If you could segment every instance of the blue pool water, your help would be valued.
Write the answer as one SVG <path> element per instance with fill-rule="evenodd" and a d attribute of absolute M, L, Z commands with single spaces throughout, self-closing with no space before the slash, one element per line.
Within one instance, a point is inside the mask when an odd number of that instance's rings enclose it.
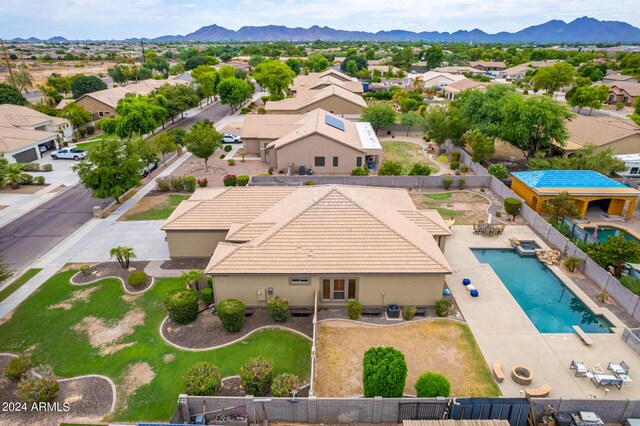
<path fill-rule="evenodd" d="M 571 326 L 578 325 L 587 333 L 608 333 L 611 324 L 602 317 L 597 316 L 559 280 L 553 272 L 535 257 L 521 257 L 512 249 L 473 249 L 473 253 L 480 262 L 489 264 L 536 327 L 540 333 L 576 333 Z"/>
<path fill-rule="evenodd" d="M 611 236 L 616 236 L 623 235 L 626 240 L 631 241 L 635 241 L 640 243 L 640 241 L 632 235 L 628 233 L 623 230 L 613 227 L 599 227 L 597 233 L 597 240 L 601 242 L 605 242 Z M 593 235 L 595 228 L 593 227 L 586 227 L 583 229 Z"/>

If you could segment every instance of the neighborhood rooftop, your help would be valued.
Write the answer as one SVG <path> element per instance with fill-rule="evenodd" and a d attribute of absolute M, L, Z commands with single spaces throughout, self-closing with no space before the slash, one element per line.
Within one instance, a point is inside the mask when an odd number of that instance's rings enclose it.
<path fill-rule="evenodd" d="M 514 172 L 511 174 L 530 187 L 535 188 L 622 188 L 629 189 L 628 187 L 597 172 L 590 170 L 540 170 L 534 171 Z"/>

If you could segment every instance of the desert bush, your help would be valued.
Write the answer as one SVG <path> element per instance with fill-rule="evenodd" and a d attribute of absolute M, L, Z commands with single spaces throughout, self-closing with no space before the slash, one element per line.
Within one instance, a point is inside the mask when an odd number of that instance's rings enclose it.
<path fill-rule="evenodd" d="M 271 299 L 267 302 L 269 314 L 274 321 L 279 322 L 286 322 L 289 317 L 288 306 L 289 302 L 288 299 L 284 299 L 277 296 Z"/>
<path fill-rule="evenodd" d="M 179 192 L 183 190 L 184 190 L 185 185 L 184 180 L 182 177 L 172 177 L 170 181 L 171 189 L 175 192 Z"/>
<path fill-rule="evenodd" d="M 42 165 L 41 170 L 44 172 L 49 172 L 53 171 L 53 167 L 52 164 L 47 163 Z"/>
<path fill-rule="evenodd" d="M 463 190 L 465 187 L 466 183 L 466 179 L 462 178 L 458 180 L 458 188 L 459 190 Z"/>
<path fill-rule="evenodd" d="M 243 364 L 240 369 L 240 380 L 241 386 L 247 395 L 260 396 L 265 396 L 268 392 L 273 380 L 273 375 L 274 365 L 272 360 L 260 357 L 250 359 Z"/>
<path fill-rule="evenodd" d="M 87 132 L 86 128 L 78 128 L 77 131 L 80 137 L 80 138 L 84 138 L 87 134 Z"/>
<path fill-rule="evenodd" d="M 219 157 L 220 159 L 224 159 L 226 156 L 226 154 L 221 154 Z"/>
<path fill-rule="evenodd" d="M 196 187 L 196 178 L 193 176 L 184 176 L 183 181 L 184 185 L 187 192 L 194 192 Z"/>
<path fill-rule="evenodd" d="M 80 268 L 80 272 L 85 276 L 87 276 L 91 275 L 91 269 L 89 265 L 82 265 Z"/>
<path fill-rule="evenodd" d="M 406 305 L 402 307 L 402 313 L 403 319 L 408 321 L 412 319 L 415 315 L 416 311 L 416 306 L 412 306 Z"/>
<path fill-rule="evenodd" d="M 227 162 L 229 166 L 235 166 L 236 164 L 236 163 L 235 159 L 228 159 Z"/>
<path fill-rule="evenodd" d="M 189 368 L 183 377 L 185 385 L 185 393 L 189 395 L 210 396 L 214 396 L 218 395 L 222 387 L 222 376 L 219 368 L 214 364 L 207 362 L 197 362 Z"/>
<path fill-rule="evenodd" d="M 453 179 L 451 178 L 446 178 L 442 181 L 444 189 L 447 190 L 451 187 L 453 183 Z"/>
<path fill-rule="evenodd" d="M 245 315 L 245 304 L 239 300 L 235 299 L 226 299 L 217 304 L 216 309 L 217 315 L 220 319 L 224 329 L 228 332 L 234 333 L 240 331 L 244 323 Z"/>
<path fill-rule="evenodd" d="M 569 270 L 570 272 L 574 272 L 575 268 L 584 263 L 584 259 L 577 257 L 568 257 L 563 264 L 563 266 Z"/>
<path fill-rule="evenodd" d="M 625 103 L 620 102 L 616 102 L 615 105 L 616 110 L 618 110 L 618 111 L 623 109 L 625 105 L 623 104 Z"/>
<path fill-rule="evenodd" d="M 232 174 L 225 174 L 223 178 L 223 182 L 224 186 L 237 186 L 237 180 L 236 175 Z"/>
<path fill-rule="evenodd" d="M 96 129 L 95 126 L 91 125 L 87 125 L 86 127 L 85 125 L 86 133 L 87 135 L 91 135 L 95 134 Z"/>
<path fill-rule="evenodd" d="M 359 319 L 360 316 L 362 312 L 362 306 L 360 302 L 353 300 L 352 300 L 347 303 L 347 309 L 348 315 L 350 319 L 355 320 Z"/>
<path fill-rule="evenodd" d="M 266 114 L 266 110 L 265 108 L 261 106 L 262 107 L 258 107 L 257 112 L 257 113 L 261 115 Z"/>
<path fill-rule="evenodd" d="M 437 156 L 436 160 L 438 163 L 445 164 L 449 163 L 449 158 L 444 154 Z"/>
<path fill-rule="evenodd" d="M 450 166 L 451 170 L 455 170 L 459 168 L 460 166 L 460 165 L 459 161 L 451 161 Z"/>
<path fill-rule="evenodd" d="M 504 199 L 504 206 L 505 210 L 507 213 L 512 215 L 514 219 L 521 209 L 521 201 L 515 198 L 514 198 L 509 197 Z"/>
<path fill-rule="evenodd" d="M 247 186 L 247 185 L 249 181 L 249 176 L 245 175 L 241 175 L 237 177 L 237 185 L 240 186 Z"/>
<path fill-rule="evenodd" d="M 491 164 L 487 169 L 488 173 L 494 176 L 499 179 L 505 179 L 509 176 L 509 172 L 506 166 L 502 163 L 494 163 L 496 164 Z"/>
<path fill-rule="evenodd" d="M 462 165 L 461 163 L 460 168 L 461 173 L 467 173 L 469 171 L 469 167 L 467 165 L 463 164 Z"/>
<path fill-rule="evenodd" d="M 20 380 L 32 367 L 32 359 L 28 356 L 23 355 L 11 359 L 7 364 L 4 370 L 4 376 L 12 380 Z"/>
<path fill-rule="evenodd" d="M 368 398 L 378 396 L 393 398 L 398 398 L 402 397 L 407 375 L 407 366 L 405 358 L 402 352 L 391 347 L 374 347 L 367 350 L 364 355 L 363 362 L 363 378 L 364 396 Z"/>
<path fill-rule="evenodd" d="M 452 162 L 457 161 L 455 162 L 460 162 L 461 157 L 461 153 L 457 151 L 453 151 L 451 155 L 451 160 Z"/>
<path fill-rule="evenodd" d="M 132 273 L 127 277 L 127 283 L 131 286 L 137 289 L 143 288 L 145 284 L 147 279 L 147 275 L 145 272 L 141 271 L 137 271 Z"/>
<path fill-rule="evenodd" d="M 46 365 L 42 365 L 30 370 L 26 374 L 18 384 L 17 389 L 18 398 L 21 402 L 33 404 L 33 403 L 50 402 L 54 401 L 59 391 L 59 385 L 51 367 Z"/>
<path fill-rule="evenodd" d="M 436 307 L 436 314 L 441 317 L 443 317 L 447 316 L 451 307 L 451 303 L 447 300 L 438 300 L 435 305 Z"/>
<path fill-rule="evenodd" d="M 206 306 L 210 306 L 212 304 L 213 298 L 213 291 L 211 288 L 207 287 L 203 289 L 201 293 L 203 302 Z"/>
<path fill-rule="evenodd" d="M 292 397 L 294 391 L 299 391 L 300 387 L 300 381 L 298 377 L 292 374 L 284 373 L 279 375 L 274 378 L 271 387 L 271 392 L 274 397 Z"/>
<path fill-rule="evenodd" d="M 231 145 L 226 145 L 224 146 L 224 150 L 225 152 L 229 152 L 233 149 Z"/>
<path fill-rule="evenodd" d="M 167 192 L 170 190 L 171 184 L 171 178 L 167 176 L 168 177 L 161 177 L 156 179 L 156 189 L 161 192 Z"/>
<path fill-rule="evenodd" d="M 186 324 L 195 320 L 198 315 L 198 293 L 196 290 L 185 288 L 179 288 L 169 292 L 165 298 L 164 303 L 170 317 L 173 321 L 179 324 Z"/>
<path fill-rule="evenodd" d="M 45 183 L 45 177 L 43 176 L 36 176 L 35 179 L 35 184 L 40 185 L 44 185 Z"/>
<path fill-rule="evenodd" d="M 197 185 L 202 188 L 206 187 L 208 184 L 208 179 L 206 178 L 202 178 L 204 179 L 197 179 Z"/>
<path fill-rule="evenodd" d="M 316 182 L 312 180 L 307 180 L 309 181 L 305 181 L 304 184 L 305 185 L 307 186 L 316 185 Z"/>
<path fill-rule="evenodd" d="M 351 173 L 351 176 L 367 176 L 369 175 L 369 171 L 368 168 L 361 167 L 357 167 L 353 169 Z"/>
<path fill-rule="evenodd" d="M 448 379 L 441 374 L 428 372 L 421 375 L 416 382 L 415 386 L 417 397 L 448 397 L 450 394 L 450 384 Z"/>

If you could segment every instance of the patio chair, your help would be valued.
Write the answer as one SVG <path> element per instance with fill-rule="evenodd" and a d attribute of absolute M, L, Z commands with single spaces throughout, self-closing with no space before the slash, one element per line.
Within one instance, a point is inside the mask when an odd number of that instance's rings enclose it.
<path fill-rule="evenodd" d="M 629 366 L 623 361 L 619 361 L 621 362 L 609 362 L 607 369 L 612 371 L 616 374 L 623 374 L 628 375 L 629 371 Z"/>
<path fill-rule="evenodd" d="M 569 368 L 575 370 L 575 376 L 578 377 L 586 377 L 589 370 L 584 364 L 583 362 L 578 362 L 574 360 L 572 360 Z"/>

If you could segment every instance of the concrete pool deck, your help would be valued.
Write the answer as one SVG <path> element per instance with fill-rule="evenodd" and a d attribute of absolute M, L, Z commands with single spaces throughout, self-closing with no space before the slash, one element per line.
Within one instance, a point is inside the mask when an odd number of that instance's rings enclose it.
<path fill-rule="evenodd" d="M 640 356 L 629 347 L 621 338 L 623 323 L 606 308 L 601 308 L 573 283 L 559 267 L 551 268 L 562 281 L 596 314 L 605 316 L 615 327 L 615 333 L 594 333 L 589 335 L 594 342 L 593 346 L 587 347 L 576 334 L 539 333 L 520 306 L 489 265 L 480 263 L 472 253 L 471 248 L 511 248 L 509 238 L 515 237 L 521 240 L 534 240 L 544 248 L 549 247 L 527 226 L 508 225 L 502 235 L 495 237 L 474 236 L 472 226 L 454 226 L 452 236 L 447 239 L 445 254 L 454 272 L 446 278 L 447 284 L 472 331 L 487 363 L 491 367 L 494 361 L 500 359 L 505 378 L 499 385 L 505 396 L 519 396 L 525 387 L 511 380 L 511 367 L 518 365 L 526 366 L 533 371 L 533 382 L 527 387 L 534 388 L 547 384 L 552 388 L 549 397 L 602 398 L 607 387 L 610 391 L 607 398 L 616 399 L 637 397 L 640 386 Z M 618 390 L 615 386 L 601 386 L 598 390 L 587 377 L 575 377 L 569 366 L 572 360 L 583 362 L 590 370 L 599 363 L 605 371 L 609 361 L 625 361 L 630 367 L 631 385 Z M 471 279 L 474 286 L 479 290 L 480 296 L 474 299 L 462 284 L 464 277 Z"/>

